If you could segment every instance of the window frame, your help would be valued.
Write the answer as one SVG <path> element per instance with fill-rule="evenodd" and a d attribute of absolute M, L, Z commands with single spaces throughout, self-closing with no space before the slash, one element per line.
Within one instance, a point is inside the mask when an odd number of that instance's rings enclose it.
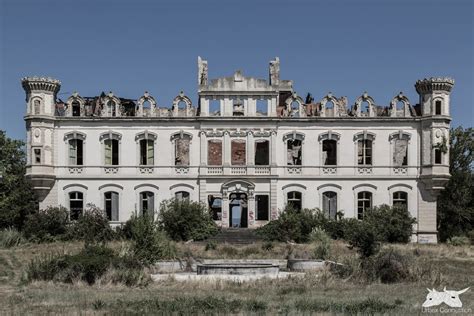
<path fill-rule="evenodd" d="M 68 200 L 68 204 L 69 216 L 70 220 L 78 220 L 80 216 L 84 213 L 84 198 L 85 194 L 83 192 L 75 190 L 76 191 L 73 191 L 67 192 Z M 80 201 L 82 205 L 81 204 L 81 209 L 76 218 L 76 216 L 72 216 L 73 214 L 72 208 L 71 206 L 71 202 L 75 201 L 74 202 Z M 70 197 L 74 194 L 77 196 L 74 198 Z M 81 197 L 77 197 L 80 193 Z"/>
<path fill-rule="evenodd" d="M 370 191 L 364 190 L 360 190 L 362 191 L 357 192 L 357 198 L 356 203 L 357 209 L 356 207 L 357 212 L 356 217 L 357 215 L 357 219 L 362 220 L 364 219 L 365 212 L 369 209 L 373 208 L 373 198 L 374 194 Z M 364 203 L 362 204 L 364 205 L 360 206 L 360 202 Z M 368 201 L 369 206 L 365 205 Z M 362 197 L 358 196 L 362 194 L 363 195 Z M 365 196 L 369 194 L 369 197 Z M 362 212 L 361 210 L 362 207 Z"/>
<path fill-rule="evenodd" d="M 295 190 L 290 190 L 285 193 L 286 197 L 286 205 L 289 206 L 291 201 L 299 201 L 299 208 L 295 208 L 295 210 L 299 211 L 303 210 L 303 193 L 299 191 Z M 293 196 L 290 201 L 290 195 L 291 193 Z M 294 196 L 299 195 L 299 199 L 296 197 Z M 292 205 L 295 205 L 293 204 L 295 203 L 291 202 Z"/>
<path fill-rule="evenodd" d="M 270 219 L 270 196 L 269 194 L 261 193 L 262 194 L 258 193 L 260 194 L 255 194 L 255 220 L 258 221 L 269 221 Z M 266 197 L 267 201 L 266 204 L 267 202 L 266 218 L 260 218 L 259 215 L 259 206 L 258 208 L 259 197 Z"/>
<path fill-rule="evenodd" d="M 120 219 L 120 192 L 110 190 L 103 192 L 104 207 L 104 211 L 106 216 L 110 223 L 111 222 L 118 222 Z M 116 218 L 115 220 L 114 218 L 113 205 L 114 204 L 113 199 L 114 193 L 117 197 L 116 198 L 117 203 Z M 107 208 L 107 202 L 110 201 L 110 218 L 109 216 Z M 110 194 L 110 198 L 109 198 L 105 195 Z"/>

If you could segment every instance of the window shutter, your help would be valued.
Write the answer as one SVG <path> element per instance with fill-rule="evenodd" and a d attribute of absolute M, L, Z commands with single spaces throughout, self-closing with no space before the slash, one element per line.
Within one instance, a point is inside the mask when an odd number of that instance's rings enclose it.
<path fill-rule="evenodd" d="M 149 210 L 148 215 L 152 216 L 153 218 L 154 214 L 154 194 L 150 192 L 147 194 L 148 204 L 148 208 Z"/>
<path fill-rule="evenodd" d="M 154 163 L 154 141 L 152 140 L 148 140 L 147 143 L 147 165 L 153 165 Z"/>
<path fill-rule="evenodd" d="M 112 217 L 111 215 L 112 221 L 118 221 L 119 217 L 119 197 L 118 193 L 114 192 L 113 191 L 111 195 L 112 199 Z"/>
<path fill-rule="evenodd" d="M 105 155 L 105 164 L 107 165 L 111 165 L 112 163 L 112 142 L 110 139 L 106 139 L 104 143 Z"/>
<path fill-rule="evenodd" d="M 330 206 L 329 199 L 327 195 L 328 194 L 323 194 L 323 210 L 325 214 L 326 212 L 329 216 Z"/>
<path fill-rule="evenodd" d="M 69 141 L 69 164 L 72 165 L 76 165 L 77 161 L 76 156 L 77 158 L 77 143 L 75 139 L 73 139 Z"/>
<path fill-rule="evenodd" d="M 329 213 L 330 218 L 335 219 L 337 210 L 337 194 L 333 194 L 330 198 L 329 201 L 329 205 L 330 215 Z"/>

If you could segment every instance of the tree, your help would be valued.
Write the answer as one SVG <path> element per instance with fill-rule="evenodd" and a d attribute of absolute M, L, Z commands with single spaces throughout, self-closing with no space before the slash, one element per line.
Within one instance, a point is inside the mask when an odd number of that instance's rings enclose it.
<path fill-rule="evenodd" d="M 437 209 L 439 240 L 444 241 L 453 236 L 467 235 L 473 228 L 472 224 L 474 212 L 474 183 L 473 179 L 474 155 L 474 128 L 466 128 L 458 127 L 456 129 L 452 129 L 450 135 L 450 169 L 451 177 L 445 189 L 439 196 Z"/>
<path fill-rule="evenodd" d="M 0 131 L 0 173 L 2 176 L 0 183 L 0 228 L 13 227 L 21 230 L 28 214 L 32 213 L 36 207 L 36 200 L 34 192 L 30 184 L 25 178 L 26 164 L 26 157 L 24 149 L 24 142 L 19 140 L 14 140 L 7 137 L 5 131 Z"/>

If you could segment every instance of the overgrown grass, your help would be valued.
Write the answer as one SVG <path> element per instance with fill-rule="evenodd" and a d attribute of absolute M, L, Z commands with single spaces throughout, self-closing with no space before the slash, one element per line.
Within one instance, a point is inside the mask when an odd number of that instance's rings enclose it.
<path fill-rule="evenodd" d="M 25 240 L 22 234 L 17 230 L 13 228 L 9 228 L 1 230 L 0 231 L 0 248 L 8 248 L 17 246 L 25 242 Z"/>

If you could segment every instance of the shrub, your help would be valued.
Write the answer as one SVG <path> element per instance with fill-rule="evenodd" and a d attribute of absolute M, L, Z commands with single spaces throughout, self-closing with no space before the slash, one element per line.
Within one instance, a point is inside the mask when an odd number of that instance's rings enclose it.
<path fill-rule="evenodd" d="M 267 241 L 282 241 L 280 242 L 293 241 L 299 243 L 306 242 L 309 240 L 309 236 L 313 228 L 317 225 L 318 219 L 322 219 L 318 211 L 308 209 L 298 210 L 293 209 L 291 206 L 287 206 L 281 214 L 279 218 L 270 222 L 264 226 L 257 229 L 257 234 Z"/>
<path fill-rule="evenodd" d="M 161 259 L 170 259 L 175 258 L 177 253 L 175 245 L 169 240 L 164 232 L 160 230 L 157 224 L 152 217 L 148 216 L 136 217 L 134 215 L 130 221 L 129 227 L 132 243 L 131 250 L 133 257 L 143 264 L 152 264 Z"/>
<path fill-rule="evenodd" d="M 108 220 L 104 211 L 92 204 L 88 204 L 86 209 L 76 222 L 73 223 L 68 232 L 68 239 L 73 239 L 84 240 L 86 246 L 89 245 L 99 243 L 104 243 L 113 239 L 115 235 L 115 233 L 110 226 Z"/>
<path fill-rule="evenodd" d="M 355 248 L 362 257 L 368 257 L 373 255 L 377 253 L 379 249 L 379 243 L 377 240 L 376 235 L 373 228 L 370 223 L 363 221 L 352 222 L 354 223 L 347 233 L 346 239 L 347 239 L 351 247 Z"/>
<path fill-rule="evenodd" d="M 323 230 L 319 228 L 314 228 L 311 233 L 310 235 L 310 239 L 312 242 L 316 244 L 316 246 L 314 250 L 314 254 L 315 258 L 320 259 L 328 259 L 330 254 L 331 240 L 330 236 Z"/>
<path fill-rule="evenodd" d="M 368 223 L 370 229 L 373 230 L 378 240 L 393 243 L 409 243 L 412 233 L 413 224 L 417 222 L 409 213 L 405 207 L 395 206 L 391 207 L 387 205 L 382 205 L 369 210 L 364 215 L 364 222 Z"/>
<path fill-rule="evenodd" d="M 468 237 L 462 236 L 454 236 L 450 238 L 449 238 L 447 242 L 449 245 L 454 246 L 463 246 L 470 245 L 471 243 L 470 239 Z"/>
<path fill-rule="evenodd" d="M 23 235 L 17 230 L 14 228 L 5 228 L 7 229 L 0 230 L 0 248 L 8 248 L 17 246 L 23 243 L 24 241 Z"/>
<path fill-rule="evenodd" d="M 41 242 L 48 241 L 52 241 L 62 236 L 67 232 L 69 223 L 70 224 L 68 211 L 63 207 L 50 207 L 39 211 L 28 216 L 24 226 L 23 232 L 28 239 Z"/>
<path fill-rule="evenodd" d="M 211 215 L 208 209 L 205 205 L 196 202 L 192 202 L 186 199 L 181 201 L 176 199 L 172 199 L 163 202 L 160 208 L 159 221 L 160 225 L 169 236 L 172 239 L 176 241 L 199 240 L 203 240 L 218 233 L 218 227 L 212 219 Z"/>
<path fill-rule="evenodd" d="M 214 250 L 218 249 L 217 248 L 217 242 L 213 240 L 207 242 L 205 247 L 205 251 Z"/>
<path fill-rule="evenodd" d="M 403 254 L 393 249 L 384 249 L 375 256 L 362 261 L 362 268 L 368 280 L 379 280 L 383 283 L 394 283 L 403 281 L 409 278 L 410 274 L 410 266 L 412 263 L 412 257 Z"/>

